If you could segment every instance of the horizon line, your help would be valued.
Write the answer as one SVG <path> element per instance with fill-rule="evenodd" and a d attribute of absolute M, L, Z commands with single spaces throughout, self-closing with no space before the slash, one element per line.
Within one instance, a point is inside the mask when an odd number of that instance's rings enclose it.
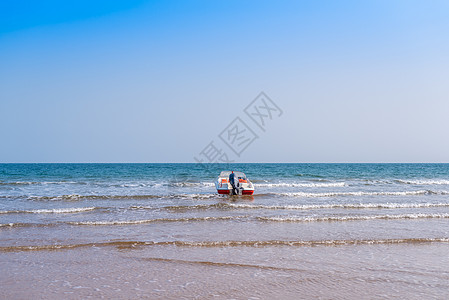
<path fill-rule="evenodd" d="M 0 164 L 193 164 L 206 164 L 211 165 L 216 164 L 220 165 L 237 164 L 449 164 L 449 162 L 243 162 L 221 163 L 208 163 L 186 162 L 0 162 Z"/>

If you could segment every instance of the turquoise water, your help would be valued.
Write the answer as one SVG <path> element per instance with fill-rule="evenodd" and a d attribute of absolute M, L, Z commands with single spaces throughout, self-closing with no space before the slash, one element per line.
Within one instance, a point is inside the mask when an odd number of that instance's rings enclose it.
<path fill-rule="evenodd" d="M 449 212 L 449 164 L 238 164 L 225 166 L 230 169 L 244 171 L 255 186 L 254 197 L 230 197 L 217 194 L 214 185 L 217 175 L 225 168 L 221 165 L 175 164 L 1 164 L 0 169 L 0 227 L 6 235 L 21 236 L 14 239 L 14 245 L 34 245 L 22 231 L 42 235 L 39 244 L 52 244 L 45 234 L 51 227 L 52 235 L 67 229 L 77 230 L 77 226 L 92 226 L 93 231 L 104 231 L 95 225 L 120 225 L 119 231 L 109 227 L 107 236 L 97 240 L 91 236 L 80 237 L 76 241 L 95 242 L 104 242 L 108 236 L 118 240 L 128 241 L 128 237 L 121 235 L 127 224 L 134 230 L 152 222 L 171 222 L 177 232 L 184 222 L 191 223 L 197 221 L 198 225 L 206 220 L 221 220 L 231 226 L 244 222 L 269 227 L 281 222 L 318 224 L 319 228 L 329 226 L 332 233 L 341 222 L 350 227 L 357 221 L 362 225 L 372 222 L 381 227 L 375 235 L 356 234 L 358 240 L 406 238 L 447 238 L 446 231 L 439 231 L 421 224 L 415 231 L 407 233 L 396 230 L 383 230 L 384 226 L 397 222 L 403 222 L 407 226 L 416 226 L 416 220 L 445 223 Z M 319 235 L 321 240 L 352 239 L 353 234 L 327 234 L 327 229 Z M 263 238 L 276 240 L 281 238 L 274 233 Z M 231 235 L 225 239 L 213 237 L 213 241 L 235 240 Z M 13 244 L 2 239 L 0 246 L 7 247 Z M 243 235 L 239 239 L 246 240 L 252 237 Z M 297 240 L 297 236 L 290 236 L 287 240 Z M 148 241 L 137 236 L 136 241 Z M 174 243 L 177 239 L 162 239 Z M 329 225 L 332 221 L 340 223 Z"/>
<path fill-rule="evenodd" d="M 138 297 L 138 286 L 128 289 L 116 277 L 127 273 L 131 278 L 149 267 L 158 269 L 144 278 L 135 278 L 150 297 L 175 298 L 186 295 L 208 298 L 213 296 L 245 298 L 265 296 L 275 291 L 288 298 L 298 292 L 294 283 L 312 277 L 306 288 L 317 293 L 324 290 L 324 298 L 334 295 L 330 286 L 350 284 L 341 290 L 341 296 L 374 296 L 376 288 L 386 289 L 387 296 L 442 296 L 448 289 L 448 272 L 441 266 L 448 261 L 440 254 L 447 252 L 449 241 L 449 164 L 242 164 L 226 165 L 168 164 L 0 164 L 0 253 L 5 267 L 23 285 L 44 274 L 56 288 L 38 292 L 44 297 L 58 297 L 73 292 L 75 286 L 86 287 L 86 293 L 73 295 L 85 297 L 115 296 L 106 288 L 102 289 L 91 281 L 73 277 L 60 268 L 63 257 L 80 265 L 89 265 L 86 270 L 75 270 L 87 276 L 106 263 L 111 265 L 107 275 L 101 273 L 98 278 L 105 278 L 103 284 L 127 292 L 120 297 Z M 223 196 L 216 193 L 214 182 L 221 170 L 243 171 L 255 185 L 255 196 Z M 254 289 L 243 287 L 221 291 L 215 283 L 221 282 L 217 274 L 222 274 L 228 286 L 232 281 L 237 286 L 244 281 Z M 208 285 L 209 289 L 186 287 L 194 269 L 196 281 Z M 131 263 L 129 258 L 146 261 L 144 269 L 134 266 L 132 272 L 123 267 Z M 367 293 L 355 293 L 352 287 L 361 284 Z M 6 297 L 16 297 L 12 290 L 7 290 Z M 262 282 L 258 276 L 266 276 L 272 279 Z M 42 268 L 35 267 L 37 262 L 45 262 Z M 2 275 L 0 282 L 5 283 L 8 279 Z M 61 277 L 71 285 L 57 281 Z M 187 289 L 176 292 L 180 285 Z M 225 276 L 229 270 L 235 277 Z M 29 268 L 18 261 L 27 261 Z M 388 259 L 382 258 L 383 253 L 388 254 Z"/>

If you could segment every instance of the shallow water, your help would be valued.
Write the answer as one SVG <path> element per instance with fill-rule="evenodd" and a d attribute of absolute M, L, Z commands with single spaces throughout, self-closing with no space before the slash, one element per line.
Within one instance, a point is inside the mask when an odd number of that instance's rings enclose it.
<path fill-rule="evenodd" d="M 449 293 L 449 164 L 237 164 L 229 166 L 182 164 L 0 164 L 0 265 L 1 298 L 29 298 L 37 295 L 43 298 L 117 297 L 124 298 L 255 298 L 386 298 L 446 298 Z M 213 182 L 222 169 L 242 170 L 256 186 L 255 195 L 250 197 L 217 196 Z"/>

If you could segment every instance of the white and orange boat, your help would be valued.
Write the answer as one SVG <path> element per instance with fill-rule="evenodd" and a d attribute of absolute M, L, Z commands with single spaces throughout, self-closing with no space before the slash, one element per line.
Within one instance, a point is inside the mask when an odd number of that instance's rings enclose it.
<path fill-rule="evenodd" d="M 252 195 L 254 192 L 254 186 L 246 176 L 243 172 L 222 171 L 218 177 L 217 181 L 215 183 L 217 190 L 218 194 L 241 195 Z"/>

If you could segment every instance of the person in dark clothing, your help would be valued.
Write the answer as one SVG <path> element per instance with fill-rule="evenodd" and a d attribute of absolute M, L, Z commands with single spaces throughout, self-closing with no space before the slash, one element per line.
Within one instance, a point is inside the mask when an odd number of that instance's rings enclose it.
<path fill-rule="evenodd" d="M 232 172 L 229 177 L 229 181 L 233 189 L 232 194 L 232 195 L 236 195 L 237 194 L 237 190 L 235 185 L 236 177 L 236 176 L 233 171 Z"/>

